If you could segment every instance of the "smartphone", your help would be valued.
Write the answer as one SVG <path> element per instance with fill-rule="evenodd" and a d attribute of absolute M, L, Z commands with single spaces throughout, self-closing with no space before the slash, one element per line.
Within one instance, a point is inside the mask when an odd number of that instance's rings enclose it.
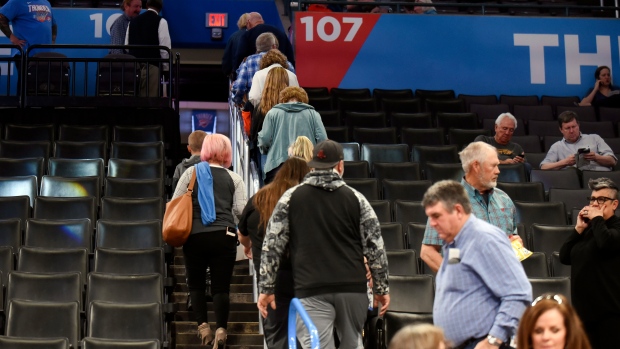
<path fill-rule="evenodd" d="M 579 148 L 578 150 L 578 154 L 582 154 L 589 153 L 590 151 L 590 149 L 588 148 Z"/>

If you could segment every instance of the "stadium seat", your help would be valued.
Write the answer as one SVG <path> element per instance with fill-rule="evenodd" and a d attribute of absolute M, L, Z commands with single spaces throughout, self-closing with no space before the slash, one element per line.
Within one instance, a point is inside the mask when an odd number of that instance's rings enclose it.
<path fill-rule="evenodd" d="M 402 225 L 399 223 L 381 223 L 381 234 L 384 242 L 384 246 L 385 250 L 405 250 L 405 242 L 406 240 L 405 235 L 403 232 Z"/>
<path fill-rule="evenodd" d="M 0 347 L 10 349 L 70 349 L 69 342 L 68 338 L 50 338 L 22 337 L 0 336 Z"/>
<path fill-rule="evenodd" d="M 581 184 L 577 170 L 574 168 L 566 168 L 568 169 L 554 171 L 534 169 L 530 172 L 530 181 L 535 182 L 542 182 L 547 193 L 552 188 L 575 189 L 581 189 Z"/>
<path fill-rule="evenodd" d="M 340 111 L 336 110 L 317 110 L 321 117 L 322 122 L 325 127 L 338 127 L 343 125 L 343 122 L 341 116 Z"/>
<path fill-rule="evenodd" d="M 7 246 L 11 247 L 14 251 L 18 251 L 22 244 L 22 237 L 21 220 L 18 218 L 12 218 L 10 219 L 0 219 L 0 246 Z"/>
<path fill-rule="evenodd" d="M 451 128 L 448 132 L 449 145 L 450 144 L 456 145 L 458 149 L 462 149 L 471 143 L 479 136 L 483 135 L 487 136 L 491 136 L 491 132 L 485 129 L 465 129 Z"/>
<path fill-rule="evenodd" d="M 2 140 L 0 143 L 0 158 L 15 158 L 19 159 L 28 158 L 34 158 L 43 157 L 47 161 L 51 152 L 51 142 L 19 141 Z"/>
<path fill-rule="evenodd" d="M 14 176 L 12 177 L 0 177 L 0 197 L 9 197 L 22 196 L 24 195 L 29 197 L 31 207 L 33 205 L 38 192 L 37 180 L 36 176 Z"/>
<path fill-rule="evenodd" d="M 329 139 L 337 142 L 344 143 L 350 142 L 349 134 L 348 132 L 348 128 L 344 126 L 326 127 L 325 128 L 327 136 Z"/>
<path fill-rule="evenodd" d="M 529 135 L 536 135 L 540 137 L 548 136 L 552 136 L 561 137 L 562 135 L 559 128 L 557 121 L 550 121 L 530 120 L 528 124 Z"/>
<path fill-rule="evenodd" d="M 119 159 L 142 160 L 140 161 L 151 160 L 159 160 L 164 158 L 164 147 L 163 142 L 148 142 L 141 143 L 113 141 L 111 145 L 110 157 Z"/>
<path fill-rule="evenodd" d="M 500 114 L 510 112 L 510 107 L 506 104 L 494 104 L 490 105 L 482 104 L 470 104 L 470 112 L 475 113 L 478 115 L 479 120 L 490 119 L 496 120 Z"/>
<path fill-rule="evenodd" d="M 400 132 L 401 142 L 407 145 L 411 150 L 415 145 L 430 146 L 442 146 L 446 144 L 446 140 L 444 135 L 443 129 L 439 128 L 416 129 L 412 128 L 403 128 Z"/>
<path fill-rule="evenodd" d="M 22 125 L 14 124 L 5 124 L 5 140 L 13 141 L 36 142 L 53 142 L 55 138 L 55 128 L 53 124 L 47 124 L 43 125 L 39 124 L 20 124 Z"/>
<path fill-rule="evenodd" d="M 88 314 L 87 337 L 127 340 L 158 340 L 162 342 L 164 337 L 163 330 L 163 317 L 161 305 L 157 303 L 127 304 L 102 302 L 90 302 Z"/>
<path fill-rule="evenodd" d="M 479 126 L 477 116 L 475 113 L 467 113 L 463 112 L 457 113 L 440 112 L 436 114 L 437 123 L 437 127 L 443 128 L 446 135 L 449 129 L 479 129 Z"/>
<path fill-rule="evenodd" d="M 393 311 L 415 313 L 432 313 L 433 309 L 434 295 L 434 279 L 431 275 L 402 276 L 390 275 L 389 278 L 391 303 L 389 311 Z"/>
<path fill-rule="evenodd" d="M 404 200 L 395 200 L 393 204 L 394 212 L 394 221 L 402 224 L 404 230 L 408 225 L 410 223 L 415 223 L 426 224 L 427 218 L 424 207 L 420 201 Z M 419 245 L 415 248 L 419 251 Z"/>
<path fill-rule="evenodd" d="M 533 169 L 539 169 L 540 165 L 540 164 L 544 159 L 546 157 L 546 153 L 540 152 L 542 153 L 530 153 L 526 154 L 526 161 L 531 165 Z"/>
<path fill-rule="evenodd" d="M 0 158 L 0 177 L 29 176 L 36 176 L 37 180 L 37 183 L 41 183 L 41 178 L 45 170 L 44 167 L 44 157 L 39 157 L 37 158 L 24 158 L 20 159 Z"/>
<path fill-rule="evenodd" d="M 424 178 L 426 175 L 427 163 L 435 163 L 454 164 L 460 162 L 456 145 L 434 146 L 427 146 L 415 145 L 412 150 L 412 161 L 420 164 L 421 172 Z"/>
<path fill-rule="evenodd" d="M 565 111 L 572 111 L 576 113 L 578 117 L 580 123 L 585 121 L 588 122 L 595 122 L 597 121 L 595 108 L 591 106 L 576 106 L 557 106 L 557 115 L 559 115 Z"/>
<path fill-rule="evenodd" d="M 314 96 L 310 97 L 309 95 L 309 100 L 308 104 L 312 106 L 317 110 L 332 110 L 333 108 L 332 96 Z M 340 113 L 340 111 L 337 112 Z"/>
<path fill-rule="evenodd" d="M 33 218 L 44 219 L 77 219 L 88 218 L 91 222 L 96 222 L 97 213 L 96 209 L 97 205 L 94 197 L 36 197 L 33 215 Z"/>
<path fill-rule="evenodd" d="M 374 162 L 404 162 L 408 161 L 408 148 L 406 144 L 362 144 L 361 149 L 361 159 L 368 161 L 370 167 L 372 170 Z"/>
<path fill-rule="evenodd" d="M 604 142 L 611 148 L 614 153 L 615 154 L 620 153 L 620 138 L 603 138 Z"/>
<path fill-rule="evenodd" d="M 86 142 L 92 142 L 101 141 L 108 142 L 109 138 L 109 129 L 107 125 L 59 125 L 58 141 Z"/>
<path fill-rule="evenodd" d="M 560 202 L 529 202 L 513 201 L 516 209 L 516 222 L 524 224 L 526 230 L 531 231 L 531 226 L 535 223 L 540 224 L 559 225 L 563 225 L 567 224 L 565 208 L 564 207 L 564 203 Z M 552 251 L 546 254 L 550 257 Z M 535 251 L 545 252 L 547 251 L 536 250 Z"/>
<path fill-rule="evenodd" d="M 110 177 L 124 178 L 139 179 L 147 179 L 164 178 L 164 168 L 162 160 L 148 160 L 144 161 L 125 159 L 110 159 L 108 163 L 108 171 L 107 176 Z"/>
<path fill-rule="evenodd" d="M 328 97 L 330 96 L 328 87 L 303 87 L 303 88 L 306 92 L 309 98 L 314 97 Z"/>
<path fill-rule="evenodd" d="M 516 105 L 525 106 L 534 106 L 539 105 L 539 101 L 538 96 L 534 95 L 525 96 L 505 95 L 500 95 L 499 103 L 509 105 L 512 114 L 514 114 L 514 108 Z"/>
<path fill-rule="evenodd" d="M 4 289 L 8 281 L 8 277 L 9 273 L 15 270 L 15 259 L 14 252 L 18 252 L 10 246 L 0 246 L 0 288 Z M 0 300 L 3 300 L 4 293 L 2 291 L 0 294 Z M 4 300 L 0 305 L 0 308 L 3 308 L 4 304 Z"/>
<path fill-rule="evenodd" d="M 122 303 L 126 304 L 131 303 L 164 303 L 163 294 L 163 284 L 162 277 L 159 273 L 155 273 L 139 275 L 119 275 L 104 273 L 92 272 L 88 276 L 86 301 L 88 305 L 92 302 L 101 302 Z"/>
<path fill-rule="evenodd" d="M 386 200 L 369 200 L 369 203 L 373 209 L 380 223 L 392 223 L 391 215 L 391 211 L 390 202 Z"/>
<path fill-rule="evenodd" d="M 143 198 L 139 198 L 135 199 L 131 198 L 103 197 L 101 200 L 101 206 L 100 219 L 109 219 L 121 221 L 149 220 L 154 219 L 163 219 L 164 209 L 163 197 Z"/>
<path fill-rule="evenodd" d="M 548 105 L 514 105 L 514 116 L 519 119 L 523 120 L 527 123 L 532 120 L 549 121 L 553 121 L 554 119 L 552 107 Z"/>
<path fill-rule="evenodd" d="M 603 138 L 611 138 L 616 137 L 614 127 L 612 121 L 594 121 L 590 122 L 586 121 L 580 121 L 579 125 L 580 127 L 580 131 L 584 134 L 594 134 L 598 135 Z"/>
<path fill-rule="evenodd" d="M 40 196 L 51 197 L 85 197 L 90 196 L 95 197 L 95 201 L 99 202 L 102 184 L 99 177 L 69 177 L 47 176 L 42 177 Z"/>
<path fill-rule="evenodd" d="M 420 251 L 426 226 L 426 223 L 415 223 L 411 222 L 407 224 L 407 236 L 409 244 L 409 248 L 416 251 Z"/>
<path fill-rule="evenodd" d="M 419 128 L 424 129 L 432 127 L 431 113 L 392 113 L 390 120 L 390 125 L 399 129 L 406 128 Z"/>
<path fill-rule="evenodd" d="M 147 125 L 127 126 L 115 125 L 113 128 L 113 141 L 120 142 L 137 142 L 141 143 L 162 142 L 164 141 L 164 131 L 162 125 Z"/>
<path fill-rule="evenodd" d="M 374 98 L 379 101 L 383 99 L 410 99 L 414 98 L 413 90 L 409 89 L 373 89 L 373 94 L 372 92 Z"/>
<path fill-rule="evenodd" d="M 80 273 L 81 284 L 85 286 L 86 280 L 86 276 L 88 272 L 88 252 L 85 248 L 77 249 L 53 249 L 23 246 L 18 253 L 17 266 L 16 270 L 22 272 L 45 273 L 58 273 L 75 272 Z"/>
<path fill-rule="evenodd" d="M 162 179 L 132 179 L 108 177 L 105 181 L 105 189 L 104 196 L 109 197 L 132 198 L 164 197 L 164 191 Z"/>
<path fill-rule="evenodd" d="M 430 97 L 425 99 L 426 109 L 427 112 L 430 112 L 433 117 L 437 117 L 440 113 L 465 113 L 465 102 L 460 99 L 435 99 Z"/>
<path fill-rule="evenodd" d="M 369 173 L 369 169 L 368 162 L 364 160 L 356 161 L 348 161 L 344 160 L 344 171 L 343 178 L 369 178 L 370 174 Z"/>
<path fill-rule="evenodd" d="M 535 135 L 530 135 L 516 136 L 516 135 L 512 137 L 511 141 L 521 146 L 526 154 L 526 158 L 528 153 L 539 153 L 543 151 L 539 137 Z"/>
<path fill-rule="evenodd" d="M 427 107 L 426 100 L 430 99 L 437 100 L 455 100 L 455 94 L 453 90 L 431 90 L 415 89 L 415 97 L 421 99 L 423 103 L 422 103 L 425 111 L 431 111 Z"/>
<path fill-rule="evenodd" d="M 108 54 L 102 57 L 105 59 L 116 60 L 116 62 L 112 61 L 98 62 L 98 76 L 97 95 L 102 96 L 136 96 L 139 84 L 138 65 L 135 61 L 136 57 L 128 54 Z"/>
<path fill-rule="evenodd" d="M 399 200 L 416 201 L 421 201 L 424 194 L 431 185 L 431 181 L 427 180 L 398 180 L 384 179 L 382 182 L 382 187 L 383 199 L 391 201 Z"/>
<path fill-rule="evenodd" d="M 374 98 L 338 98 L 335 100 L 339 111 L 341 112 L 341 114 L 347 115 L 348 112 L 376 112 L 376 102 Z"/>
<path fill-rule="evenodd" d="M 416 254 L 415 250 L 408 249 L 403 250 L 398 250 L 386 251 L 390 273 L 390 275 L 413 276 L 418 275 L 418 266 Z"/>
<path fill-rule="evenodd" d="M 602 107 L 599 108 L 599 113 L 600 121 L 610 121 L 617 125 L 620 120 L 620 109 L 616 108 Z"/>
<path fill-rule="evenodd" d="M 48 173 L 50 176 L 65 177 L 98 177 L 100 184 L 104 185 L 104 160 L 100 158 L 98 159 L 74 159 L 54 158 L 50 158 L 48 164 Z"/>
<path fill-rule="evenodd" d="M 357 142 L 361 144 L 367 143 L 370 144 L 397 144 L 397 135 L 395 127 L 373 128 L 365 128 L 355 127 L 353 130 L 353 141 Z"/>
<path fill-rule="evenodd" d="M 420 99 L 416 98 L 412 99 L 407 99 L 403 100 L 399 99 L 382 99 L 383 109 L 387 118 L 390 119 L 394 113 L 418 113 L 422 112 L 422 104 Z"/>
<path fill-rule="evenodd" d="M 499 167 L 500 172 L 497 179 L 498 182 L 526 182 L 526 172 L 524 164 L 520 163 L 513 164 L 500 164 Z"/>
<path fill-rule="evenodd" d="M 426 179 L 431 181 L 433 183 L 443 180 L 452 180 L 460 182 L 464 175 L 462 164 L 458 163 L 435 163 L 430 162 L 426 163 L 425 174 Z"/>
<path fill-rule="evenodd" d="M 8 302 L 6 317 L 6 335 L 16 337 L 56 338 L 60 337 L 64 337 L 68 339 L 70 344 L 73 348 L 77 348 L 81 332 L 79 316 L 79 306 L 78 302 L 37 302 L 18 299 L 14 299 Z"/>
<path fill-rule="evenodd" d="M 588 185 L 590 179 L 595 179 L 603 177 L 609 178 L 617 184 L 620 183 L 620 171 L 604 171 L 606 172 L 585 170 L 586 171 L 582 171 L 582 181 L 581 183 L 584 189 L 589 188 Z"/>
<path fill-rule="evenodd" d="M 95 251 L 93 272 L 107 273 L 123 275 L 132 275 L 157 273 L 165 277 L 166 275 L 164 261 L 164 253 L 162 248 L 157 248 L 134 250 L 119 249 L 97 248 Z"/>
<path fill-rule="evenodd" d="M 573 106 L 577 103 L 579 103 L 581 99 L 576 96 L 547 96 L 543 95 L 541 98 L 541 105 L 551 105 L 554 115 L 558 116 L 557 109 L 558 106 Z"/>
<path fill-rule="evenodd" d="M 113 349 L 117 348 L 132 349 L 157 349 L 161 348 L 160 340 L 131 340 L 123 341 L 125 340 L 106 339 L 100 338 L 86 337 L 82 340 L 81 349 Z"/>
<path fill-rule="evenodd" d="M 107 155 L 107 143 L 104 141 L 90 141 L 86 142 L 76 141 L 56 141 L 54 144 L 54 157 L 68 159 L 95 159 L 100 158 L 105 160 Z"/>
<path fill-rule="evenodd" d="M 551 272 L 553 277 L 571 277 L 571 266 L 569 265 L 565 265 L 560 262 L 559 256 L 559 252 L 555 252 L 552 254 L 551 261 Z"/>
<path fill-rule="evenodd" d="M 550 258 L 554 252 L 559 252 L 566 239 L 574 233 L 574 226 L 568 225 L 551 225 L 534 223 L 531 226 L 530 238 L 531 242 L 530 246 L 533 252 L 543 252 Z"/>
<path fill-rule="evenodd" d="M 540 182 L 525 182 L 521 183 L 515 182 L 502 182 L 498 181 L 497 187 L 508 194 L 510 198 L 514 201 L 535 202 L 544 202 L 545 198 L 544 185 Z"/>
<path fill-rule="evenodd" d="M 529 278 L 542 277 L 549 277 L 549 274 L 546 255 L 542 252 L 534 252 L 531 256 L 521 262 L 522 265 L 526 274 Z"/>
<path fill-rule="evenodd" d="M 469 112 L 472 104 L 487 105 L 491 105 L 499 103 L 496 95 L 471 95 L 459 94 L 457 98 L 464 100 L 466 107 L 466 111 Z"/>
<path fill-rule="evenodd" d="M 378 181 L 374 178 L 345 178 L 345 183 L 349 186 L 355 189 L 361 193 L 368 200 L 380 200 Z"/>
<path fill-rule="evenodd" d="M 381 183 L 384 179 L 405 180 L 420 180 L 420 171 L 418 163 L 408 162 L 391 162 L 387 163 L 375 162 L 373 165 L 373 176 Z"/>
<path fill-rule="evenodd" d="M 26 85 L 25 90 L 28 95 L 51 96 L 66 96 L 69 90 L 70 70 L 69 63 L 65 60 L 67 56 L 61 53 L 55 52 L 37 52 L 29 62 L 26 73 Z"/>
<path fill-rule="evenodd" d="M 80 219 L 33 219 L 27 219 L 24 237 L 24 246 L 48 248 L 85 248 L 89 253 L 92 251 L 93 231 L 93 227 L 90 220 L 86 218 Z"/>
<path fill-rule="evenodd" d="M 344 159 L 346 161 L 359 161 L 360 159 L 360 144 L 356 142 L 353 142 L 349 143 L 341 143 L 342 147 L 343 147 Z"/>
<path fill-rule="evenodd" d="M 334 98 L 335 102 L 338 98 L 371 98 L 371 91 L 367 88 L 331 88 L 330 95 Z"/>
<path fill-rule="evenodd" d="M 543 149 L 546 153 L 547 152 L 550 150 L 551 146 L 557 142 L 562 140 L 564 138 L 560 136 L 552 136 L 546 135 L 544 136 L 543 137 Z"/>
<path fill-rule="evenodd" d="M 25 229 L 25 222 L 27 218 L 31 217 L 30 197 L 26 195 L 20 196 L 0 197 L 0 220 L 11 219 L 20 219 L 20 231 Z"/>
<path fill-rule="evenodd" d="M 578 208 L 579 210 L 590 203 L 585 199 L 590 196 L 592 191 L 589 189 L 571 189 L 551 188 L 549 191 L 549 202 L 563 202 L 566 209 L 567 217 L 571 217 L 573 209 Z"/>
<path fill-rule="evenodd" d="M 401 329 L 409 325 L 420 324 L 433 324 L 433 317 L 432 313 L 417 313 L 407 312 L 387 311 L 384 316 L 381 323 L 382 334 L 378 339 L 379 341 L 378 348 L 387 348 L 395 334 Z"/>
<path fill-rule="evenodd" d="M 571 295 L 570 280 L 568 277 L 550 277 L 548 278 L 528 278 L 532 286 L 532 294 L 534 299 L 537 297 L 546 293 L 557 294 L 563 295 L 567 298 L 570 303 L 571 299 Z"/>
<path fill-rule="evenodd" d="M 43 273 L 21 272 L 14 271 L 9 273 L 6 296 L 7 303 L 15 299 L 19 299 L 40 302 L 77 302 L 81 311 L 82 309 L 83 287 L 80 272 L 52 273 Z"/>
<path fill-rule="evenodd" d="M 133 221 L 133 222 L 99 219 L 97 223 L 97 227 L 95 243 L 95 248 L 126 249 L 145 249 L 158 248 L 163 246 L 161 231 L 162 220 Z"/>

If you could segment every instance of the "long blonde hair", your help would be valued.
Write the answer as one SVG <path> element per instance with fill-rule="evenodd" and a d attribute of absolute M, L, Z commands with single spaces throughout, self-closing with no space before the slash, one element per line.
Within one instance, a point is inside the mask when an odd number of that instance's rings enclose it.
<path fill-rule="evenodd" d="M 262 94 L 259 106 L 260 111 L 264 116 L 274 106 L 279 103 L 279 96 L 281 91 L 289 85 L 289 81 L 288 74 L 285 68 L 279 67 L 274 67 L 268 72 Z"/>
<path fill-rule="evenodd" d="M 310 139 L 305 136 L 298 136 L 292 145 L 288 149 L 288 153 L 289 157 L 297 157 L 302 159 L 308 162 L 312 159 L 313 154 L 312 154 L 314 146 Z"/>
<path fill-rule="evenodd" d="M 439 348 L 441 343 L 445 343 L 445 337 L 442 329 L 430 324 L 416 324 L 414 325 L 409 325 L 398 331 L 392 339 L 389 345 L 389 349 L 435 349 Z"/>

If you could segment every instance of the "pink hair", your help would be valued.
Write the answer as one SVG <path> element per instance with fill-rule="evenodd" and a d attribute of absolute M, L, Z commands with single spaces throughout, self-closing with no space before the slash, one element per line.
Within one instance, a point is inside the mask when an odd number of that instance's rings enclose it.
<path fill-rule="evenodd" d="M 220 134 L 213 134 L 206 136 L 203 142 L 201 152 L 201 160 L 221 165 L 226 168 L 230 167 L 232 163 L 232 146 L 229 138 Z"/>

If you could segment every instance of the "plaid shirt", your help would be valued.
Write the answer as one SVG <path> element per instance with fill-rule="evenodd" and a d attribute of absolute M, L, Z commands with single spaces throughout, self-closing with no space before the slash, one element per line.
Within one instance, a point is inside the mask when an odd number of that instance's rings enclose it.
<path fill-rule="evenodd" d="M 261 52 L 247 57 L 247 58 L 239 67 L 237 71 L 237 79 L 233 84 L 232 90 L 233 94 L 233 101 L 237 104 L 241 104 L 245 95 L 249 92 L 252 84 L 252 79 L 254 75 L 260 68 L 260 61 L 267 52 Z M 287 69 L 294 73 L 295 71 L 291 63 L 287 61 Z"/>
<path fill-rule="evenodd" d="M 451 243 L 443 246 L 444 255 L 448 255 L 450 249 L 458 250 L 458 259 L 444 258 L 436 277 L 436 290 L 433 311 L 435 324 L 444 330 L 446 338 L 458 345 L 471 338 L 480 338 L 489 334 L 507 342 L 516 332 L 519 321 L 525 309 L 532 299 L 532 289 L 523 268 L 513 252 L 509 240 L 504 237 L 500 229 L 470 214 L 470 217 Z"/>
<path fill-rule="evenodd" d="M 472 208 L 472 212 L 476 217 L 485 221 L 499 228 L 509 236 L 516 233 L 516 209 L 511 199 L 506 193 L 499 189 L 495 188 L 489 192 L 488 206 L 485 199 L 478 190 L 473 187 L 462 178 L 461 183 L 464 187 L 469 197 Z M 427 222 L 424 238 L 422 243 L 426 245 L 443 245 L 443 240 L 439 238 L 437 231 Z"/>
<path fill-rule="evenodd" d="M 113 23 L 110 29 L 111 45 L 125 45 L 125 38 L 128 26 L 131 19 L 124 13 L 116 19 Z M 121 54 L 125 53 L 123 49 L 110 49 L 109 52 L 111 54 Z"/>

